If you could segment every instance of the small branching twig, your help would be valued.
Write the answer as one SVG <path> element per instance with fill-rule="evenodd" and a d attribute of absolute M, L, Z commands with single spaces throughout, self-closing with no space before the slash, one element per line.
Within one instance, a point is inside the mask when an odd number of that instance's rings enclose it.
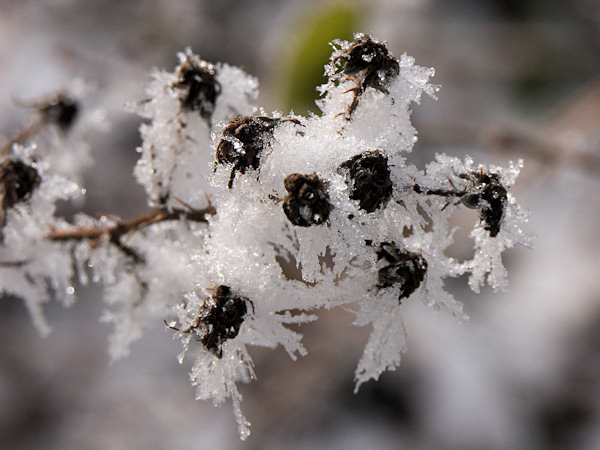
<path fill-rule="evenodd" d="M 9 155 L 12 151 L 12 149 L 15 144 L 20 145 L 24 144 L 32 137 L 38 132 L 42 124 L 42 121 L 36 121 L 30 125 L 18 131 L 17 133 L 13 138 L 2 144 L 2 147 L 0 147 L 0 156 Z"/>
<path fill-rule="evenodd" d="M 155 208 L 139 216 L 130 219 L 117 221 L 112 225 L 93 227 L 82 227 L 69 230 L 51 230 L 47 235 L 48 238 L 55 241 L 82 240 L 101 240 L 108 239 L 113 243 L 119 242 L 122 236 L 139 230 L 159 222 L 174 220 L 186 220 L 194 222 L 207 222 L 207 216 L 212 215 L 216 213 L 216 209 L 209 203 L 208 207 L 201 209 L 195 209 L 187 210 L 179 209 Z"/>

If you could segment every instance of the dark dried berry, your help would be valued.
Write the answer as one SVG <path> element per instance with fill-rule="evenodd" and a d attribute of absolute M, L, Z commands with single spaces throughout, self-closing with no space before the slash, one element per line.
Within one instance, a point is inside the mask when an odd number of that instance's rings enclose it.
<path fill-rule="evenodd" d="M 248 299 L 234 293 L 229 286 L 223 285 L 214 288 L 213 295 L 207 299 L 201 307 L 195 320 L 191 325 L 184 329 L 180 329 L 165 322 L 166 325 L 173 329 L 182 333 L 193 333 L 201 337 L 199 340 L 207 350 L 214 354 L 217 358 L 222 359 L 222 344 L 229 339 L 233 339 L 239 334 L 240 328 L 246 318 L 248 310 L 248 303 L 253 309 L 253 303 Z"/>
<path fill-rule="evenodd" d="M 284 185 L 288 193 L 283 202 L 283 209 L 286 215 L 292 224 L 305 227 L 322 224 L 328 219 L 330 211 L 332 207 L 328 201 L 328 195 L 324 184 L 315 173 L 308 175 L 299 174 L 295 173 L 287 176 L 284 181 Z"/>
<path fill-rule="evenodd" d="M 223 129 L 223 136 L 217 147 L 216 156 L 216 160 L 217 164 L 230 164 L 233 166 L 228 184 L 228 188 L 232 188 L 236 173 L 244 173 L 249 169 L 259 169 L 261 153 L 272 137 L 274 127 L 283 121 L 291 121 L 298 124 L 299 122 L 295 119 L 283 118 L 272 118 L 264 116 L 237 116 Z"/>
<path fill-rule="evenodd" d="M 363 70 L 392 70 L 396 76 L 399 72 L 399 66 L 398 62 L 394 57 L 390 55 L 388 50 L 384 43 L 374 40 L 369 34 L 361 34 L 349 46 L 343 53 L 335 58 L 334 62 L 342 61 L 343 65 L 342 69 L 345 74 L 352 75 Z"/>
<path fill-rule="evenodd" d="M 38 109 L 42 115 L 44 122 L 57 125 L 61 130 L 66 131 L 70 129 L 78 115 L 79 109 L 79 105 L 77 101 L 63 94 L 58 94 L 49 97 L 47 101 L 43 102 L 38 105 Z"/>
<path fill-rule="evenodd" d="M 399 289 L 399 294 L 398 301 L 411 295 L 420 285 L 423 281 L 428 267 L 426 260 L 420 254 L 403 250 L 397 247 L 395 243 L 389 243 L 385 242 L 380 245 L 376 252 L 378 260 L 383 260 L 389 264 L 379 269 L 378 274 L 378 282 L 377 287 L 382 288 L 395 287 Z"/>
<path fill-rule="evenodd" d="M 233 293 L 230 287 L 225 285 L 220 285 L 216 289 L 210 301 L 205 303 L 205 308 L 201 313 L 201 323 L 203 323 L 207 330 L 206 334 L 200 339 L 205 348 L 219 358 L 222 358 L 222 345 L 226 340 L 235 338 L 238 334 L 247 313 L 247 303 L 251 301 L 244 297 L 239 296 Z"/>
<path fill-rule="evenodd" d="M 374 211 L 384 205 L 390 198 L 392 191 L 392 183 L 390 179 L 390 172 L 388 167 L 387 158 L 377 151 L 370 151 L 355 156 L 340 166 L 339 172 L 345 175 L 347 184 L 350 190 L 350 199 L 359 201 L 359 207 L 369 213 Z"/>
<path fill-rule="evenodd" d="M 481 178 L 480 182 L 484 185 L 481 192 L 479 205 L 480 209 L 480 218 L 485 223 L 484 228 L 489 232 L 491 237 L 496 237 L 500 230 L 502 218 L 507 197 L 507 193 L 506 189 L 501 183 L 497 174 L 486 175 L 485 173 Z"/>
<path fill-rule="evenodd" d="M 501 183 L 497 174 L 476 173 L 472 173 L 471 177 L 478 180 L 477 185 L 470 191 L 460 197 L 460 203 L 472 209 L 479 209 L 480 218 L 484 223 L 484 229 L 489 231 L 491 237 L 495 237 L 499 233 L 505 204 L 507 199 L 507 190 Z"/>
<path fill-rule="evenodd" d="M 184 110 L 198 111 L 204 119 L 209 120 L 212 116 L 217 98 L 221 91 L 221 87 L 219 83 L 216 79 L 216 70 L 214 66 L 204 61 L 196 62 L 188 59 L 178 68 L 177 75 L 178 81 L 172 86 L 178 89 L 182 90 L 181 105 Z"/>
<path fill-rule="evenodd" d="M 354 98 L 348 110 L 348 114 L 352 114 L 358 104 L 359 97 L 363 94 L 367 87 L 370 87 L 384 93 L 388 93 L 387 86 L 390 80 L 396 77 L 399 73 L 400 69 L 398 60 L 391 55 L 384 43 L 373 40 L 371 36 L 367 34 L 362 34 L 357 37 L 342 54 L 335 57 L 333 61 L 336 63 L 341 62 L 342 66 L 342 71 L 345 75 L 354 76 L 359 75 L 359 86 L 354 89 Z"/>
<path fill-rule="evenodd" d="M 31 195 L 35 188 L 39 185 L 41 180 L 36 169 L 19 160 L 5 160 L 0 165 L 0 199 L 1 203 L 0 218 L 0 227 L 3 227 L 5 223 L 5 215 L 6 211 L 15 205 L 28 199 Z"/>
<path fill-rule="evenodd" d="M 438 189 L 425 191 L 427 195 L 435 195 L 458 198 L 458 203 L 472 209 L 479 209 L 480 219 L 484 224 L 484 229 L 489 231 L 490 237 L 496 237 L 500 231 L 502 218 L 507 198 L 507 190 L 502 184 L 497 174 L 489 174 L 481 172 L 473 172 L 468 174 L 459 174 L 459 178 L 471 181 L 473 185 L 470 189 L 459 191 L 455 189 L 451 190 Z M 419 185 L 414 185 L 413 190 L 418 193 L 424 192 Z"/>

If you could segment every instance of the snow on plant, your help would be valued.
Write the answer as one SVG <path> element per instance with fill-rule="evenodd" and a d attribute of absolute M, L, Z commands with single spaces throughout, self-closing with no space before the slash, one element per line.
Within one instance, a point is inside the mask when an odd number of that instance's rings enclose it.
<path fill-rule="evenodd" d="M 133 173 L 146 190 L 150 211 L 134 219 L 94 218 L 79 214 L 72 225 L 54 215 L 54 201 L 81 193 L 77 185 L 54 172 L 47 161 L 58 148 L 39 151 L 33 135 L 28 146 L 14 145 L 0 163 L 2 236 L 0 267 L 3 291 L 24 298 L 40 331 L 48 331 L 40 304 L 49 295 L 71 302 L 74 297 L 73 277 L 86 284 L 88 277 L 104 286 L 107 309 L 103 318 L 116 326 L 109 347 L 114 358 L 126 355 L 131 343 L 142 336 L 143 328 L 162 319 L 183 343 L 180 361 L 188 354 L 195 358 L 190 377 L 200 399 L 212 399 L 217 405 L 231 397 L 242 439 L 249 435 L 249 424 L 241 412 L 237 383 L 255 378 L 248 346 L 283 347 L 292 358 L 306 354 L 300 334 L 287 326 L 317 319 L 310 311 L 344 305 L 356 315 L 354 326 L 371 325 L 373 330 L 355 373 L 357 390 L 362 383 L 398 366 L 406 341 L 401 309 L 406 301 L 421 301 L 463 319 L 462 304 L 444 289 L 444 278 L 469 274 L 469 286 L 476 291 L 486 282 L 495 289 L 506 288 L 506 273 L 501 260 L 503 250 L 529 240 L 520 229 L 527 217 L 509 191 L 522 165 L 488 166 L 439 154 L 423 171 L 405 160 L 417 138 L 410 121 L 411 105 L 419 102 L 423 93 L 433 96 L 437 88 L 428 82 L 435 71 L 417 66 L 411 56 L 392 57 L 385 45 L 369 35 L 357 34 L 353 42 L 337 41 L 325 72 L 329 80 L 319 88 L 321 115 L 267 114 L 251 104 L 257 95 L 257 81 L 241 70 L 224 64 L 211 65 L 186 49 L 174 73 L 155 72 L 142 101 L 132 107 L 143 117 L 141 155 Z M 455 232 L 448 219 L 457 208 L 471 208 L 479 219 L 471 233 L 476 246 L 472 259 L 461 262 L 445 254 Z M 66 135 L 72 123 L 63 124 L 58 113 L 47 117 L 44 125 Z M 297 266 L 301 278 L 286 271 L 283 262 Z"/>

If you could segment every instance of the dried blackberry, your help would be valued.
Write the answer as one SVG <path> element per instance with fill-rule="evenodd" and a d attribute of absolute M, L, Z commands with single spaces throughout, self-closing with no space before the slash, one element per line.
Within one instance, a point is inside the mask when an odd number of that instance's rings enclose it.
<path fill-rule="evenodd" d="M 35 168 L 21 161 L 6 159 L 0 165 L 0 228 L 5 225 L 6 215 L 6 211 L 17 204 L 27 200 L 31 195 L 35 188 L 39 185 L 41 180 L 37 171 Z"/>
<path fill-rule="evenodd" d="M 332 207 L 328 201 L 328 195 L 324 184 L 315 173 L 308 175 L 294 173 L 286 177 L 284 181 L 284 185 L 288 193 L 283 202 L 283 209 L 290 222 L 297 226 L 307 227 L 324 223 L 329 218 L 329 213 Z"/>
<path fill-rule="evenodd" d="M 368 151 L 360 154 L 343 163 L 340 167 L 339 172 L 345 175 L 346 183 L 350 190 L 350 199 L 359 201 L 359 207 L 369 213 L 378 209 L 388 201 L 392 192 L 392 183 L 390 179 L 390 172 L 388 166 L 387 158 L 377 151 Z"/>
<path fill-rule="evenodd" d="M 221 86 L 216 79 L 216 70 L 214 66 L 204 61 L 196 62 L 188 59 L 178 68 L 177 75 L 178 81 L 172 86 L 182 91 L 181 104 L 184 110 L 198 111 L 202 117 L 208 121 L 211 117 L 214 111 L 216 100 L 221 91 Z"/>
<path fill-rule="evenodd" d="M 426 260 L 420 254 L 403 250 L 397 247 L 395 243 L 382 242 L 376 253 L 377 259 L 390 263 L 378 270 L 378 288 L 396 287 L 400 290 L 398 301 L 411 295 L 420 285 L 423 281 L 428 267 Z"/>
<path fill-rule="evenodd" d="M 232 188 L 236 173 L 244 173 L 251 168 L 256 170 L 259 168 L 261 153 L 272 137 L 273 130 L 275 126 L 284 121 L 291 121 L 299 125 L 299 123 L 296 119 L 282 118 L 272 118 L 264 116 L 237 116 L 223 129 L 223 136 L 217 147 L 216 156 L 216 160 L 217 164 L 230 164 L 233 166 L 228 184 L 228 188 Z"/>
<path fill-rule="evenodd" d="M 354 98 L 348 109 L 348 115 L 351 115 L 357 107 L 360 96 L 364 93 L 367 87 L 370 87 L 384 93 L 388 93 L 387 86 L 390 80 L 396 77 L 399 73 L 400 69 L 398 60 L 391 55 L 384 43 L 374 40 L 369 34 L 361 34 L 356 39 L 343 53 L 335 57 L 333 61 L 335 63 L 341 62 L 342 72 L 346 75 L 355 77 L 358 75 L 358 85 L 354 90 Z"/>

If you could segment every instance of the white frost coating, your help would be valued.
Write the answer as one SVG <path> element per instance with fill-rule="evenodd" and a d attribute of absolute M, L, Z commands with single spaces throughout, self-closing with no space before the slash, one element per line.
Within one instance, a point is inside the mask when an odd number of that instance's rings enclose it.
<path fill-rule="evenodd" d="M 400 354 L 406 351 L 406 333 L 396 298 L 387 298 L 383 298 L 377 308 L 371 308 L 365 302 L 361 303 L 361 310 L 354 325 L 361 326 L 372 323 L 373 329 L 355 373 L 356 384 L 354 392 L 357 392 L 361 384 L 371 379 L 377 380 L 383 370 L 392 370 L 400 365 Z"/>
<path fill-rule="evenodd" d="M 212 161 L 209 145 L 212 130 L 216 125 L 230 120 L 238 114 L 252 114 L 256 108 L 249 103 L 257 97 L 258 84 L 255 78 L 249 76 L 239 69 L 225 64 L 211 65 L 203 61 L 189 49 L 179 55 L 180 64 L 173 73 L 155 70 L 152 75 L 152 80 L 145 89 L 147 97 L 135 108 L 140 116 L 151 122 L 140 127 L 143 144 L 138 150 L 141 154 L 134 171 L 136 178 L 144 187 L 152 204 L 161 204 L 166 202 L 169 206 L 180 207 L 177 197 L 194 206 L 202 205 L 205 201 L 203 193 L 206 189 L 206 181 Z M 188 67 L 203 67 L 204 64 L 213 71 L 216 82 L 216 88 L 219 93 L 208 117 L 204 117 L 196 110 L 182 106 L 182 100 L 187 94 L 188 87 L 182 81 L 182 72 Z"/>
<path fill-rule="evenodd" d="M 27 202 L 17 204 L 6 212 L 6 223 L 1 232 L 3 239 L 0 249 L 0 261 L 6 262 L 15 261 L 15 265 L 0 265 L 0 290 L 24 298 L 38 330 L 45 336 L 51 329 L 43 314 L 41 305 L 48 300 L 47 288 L 52 289 L 54 297 L 67 306 L 74 302 L 74 293 L 69 289 L 74 274 L 70 259 L 70 254 L 68 246 L 45 239 L 47 230 L 67 224 L 63 219 L 54 218 L 55 201 L 73 199 L 79 196 L 81 191 L 76 184 L 53 172 L 46 160 L 36 160 L 42 152 L 36 145 L 28 147 L 14 146 L 13 151 L 13 158 L 35 168 L 41 181 Z"/>
<path fill-rule="evenodd" d="M 156 70 L 136 111 L 149 122 L 139 127 L 143 141 L 135 174 L 155 212 L 146 219 L 130 222 L 104 217 L 97 219 L 79 213 L 72 226 L 54 215 L 56 199 L 74 197 L 81 189 L 53 172 L 46 158 L 31 159 L 32 149 L 15 148 L 14 156 L 37 166 L 42 181 L 29 200 L 8 209 L 0 260 L 20 263 L 0 266 L 2 290 L 23 297 L 40 332 L 50 331 L 41 311 L 48 280 L 53 294 L 69 304 L 74 300 L 73 277 L 85 284 L 90 279 L 105 286 L 106 311 L 102 319 L 115 325 L 109 348 L 114 360 L 128 354 L 131 343 L 141 338 L 144 328 L 167 319 L 167 325 L 184 346 L 179 359 L 194 358 L 190 377 L 198 399 L 210 399 L 217 405 L 231 398 L 242 440 L 249 436 L 249 423 L 241 412 L 238 384 L 255 378 L 249 346 L 282 347 L 293 359 L 306 354 L 301 334 L 288 326 L 316 320 L 310 311 L 342 305 L 355 313 L 354 326 L 371 325 L 373 330 L 355 372 L 356 386 L 396 368 L 406 347 L 406 332 L 402 317 L 405 303 L 419 301 L 465 320 L 462 304 L 443 288 L 445 278 L 469 274 L 469 286 L 477 292 L 486 282 L 495 290 L 507 287 L 507 275 L 500 255 L 516 244 L 531 244 L 521 228 L 528 218 L 510 192 L 523 162 L 502 167 L 440 155 L 423 170 L 405 161 L 418 136 L 411 123 L 411 108 L 425 93 L 433 97 L 438 88 L 429 83 L 434 69 L 420 67 L 406 54 L 395 60 L 383 44 L 366 35 L 357 35 L 354 42 L 337 41 L 330 63 L 324 68 L 329 81 L 319 87 L 321 115 L 303 117 L 273 112 L 271 117 L 251 104 L 257 95 L 257 81 L 237 68 L 206 63 L 188 49 L 179 55 L 180 65 L 171 73 Z M 448 220 L 458 208 L 468 208 L 479 219 L 471 233 L 475 243 L 473 257 L 461 262 L 445 254 L 456 235 Z M 71 239 L 47 239 L 50 230 L 79 236 Z M 195 77 L 184 74 L 190 68 L 205 70 Z"/>
<path fill-rule="evenodd" d="M 401 153 L 410 152 L 416 140 L 416 132 L 410 121 L 411 105 L 420 101 L 423 91 L 433 97 L 438 88 L 427 82 L 435 71 L 414 65 L 414 58 L 403 55 L 398 62 L 398 76 L 389 78 L 382 89 L 365 87 L 354 110 L 350 109 L 361 74 L 344 75 L 340 58 L 351 50 L 353 43 L 340 42 L 326 69 L 329 81 L 319 88 L 324 97 L 318 102 L 323 114 L 306 118 L 294 116 L 273 128 L 261 148 L 259 169 L 219 163 L 211 181 L 214 190 L 213 201 L 219 214 L 211 220 L 203 260 L 214 275 L 215 284 L 232 285 L 240 295 L 253 299 L 254 309 L 249 320 L 243 323 L 236 341 L 270 346 L 268 342 L 250 342 L 246 329 L 267 330 L 267 323 L 257 324 L 266 317 L 273 322 L 273 299 L 278 299 L 277 291 L 295 293 L 298 297 L 293 307 L 299 309 L 357 303 L 355 326 L 373 325 L 373 331 L 356 372 L 357 387 L 369 379 L 377 379 L 382 371 L 397 367 L 405 347 L 405 330 L 401 318 L 402 302 L 418 300 L 437 309 L 444 308 L 459 320 L 467 319 L 461 303 L 444 289 L 444 278 L 470 273 L 470 286 L 475 290 L 486 280 L 495 290 L 505 286 L 506 275 L 500 256 L 503 250 L 524 241 L 520 227 L 526 217 L 508 193 L 500 220 L 483 216 L 482 210 L 497 208 L 482 197 L 487 185 L 481 176 L 484 172 L 497 177 L 504 188 L 510 188 L 518 172 L 518 167 L 475 166 L 472 160 L 463 161 L 441 155 L 422 172 L 406 162 Z M 361 209 L 359 201 L 349 198 L 351 189 L 341 165 L 357 155 L 377 150 L 387 161 L 393 186 L 391 198 L 373 212 Z M 331 209 L 325 225 L 297 226 L 287 217 L 282 206 L 289 194 L 283 186 L 287 176 L 293 174 L 316 174 L 324 184 Z M 385 287 L 379 273 L 391 263 L 377 254 L 378 245 L 394 242 L 400 252 L 421 256 L 428 264 L 423 280 L 402 298 L 398 286 Z M 469 204 L 482 219 L 473 231 L 476 246 L 473 258 L 460 263 L 445 254 L 455 232 L 447 223 L 453 211 L 467 204 L 468 194 L 478 197 Z M 219 401 L 229 394 L 236 404 L 236 393 L 228 387 L 230 382 L 250 368 L 246 352 L 236 347 L 233 360 L 242 365 L 217 387 L 211 384 L 204 393 L 217 392 Z M 218 152 L 222 142 L 229 141 L 242 162 L 252 150 L 237 138 L 218 133 L 213 136 L 213 151 Z M 272 262 L 277 255 L 284 255 L 300 270 L 303 283 L 289 281 Z M 213 380 L 216 375 L 205 368 L 224 363 L 205 350 L 199 357 L 205 376 Z M 309 206 L 303 205 L 296 210 L 301 221 L 319 221 Z M 228 342 L 223 345 L 224 356 L 231 347 Z M 495 227 L 501 228 L 497 235 L 491 236 Z M 275 303 L 284 310 L 290 305 Z M 188 316 L 181 324 L 191 323 Z"/>

